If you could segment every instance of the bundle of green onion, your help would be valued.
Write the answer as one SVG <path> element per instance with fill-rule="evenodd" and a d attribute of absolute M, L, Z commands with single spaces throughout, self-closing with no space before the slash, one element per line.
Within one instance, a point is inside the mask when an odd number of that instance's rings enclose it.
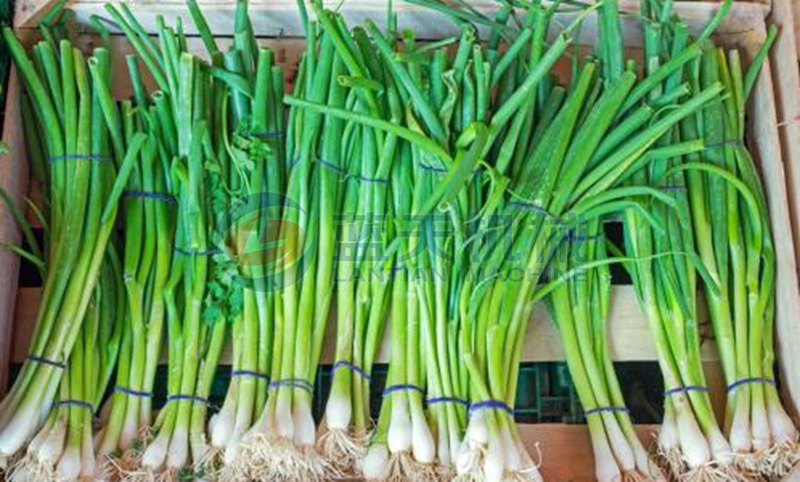
<path fill-rule="evenodd" d="M 326 269 L 318 283 L 329 279 L 331 267 L 335 273 L 336 299 L 336 347 L 331 392 L 325 408 L 324 432 L 318 444 L 331 469 L 332 476 L 355 473 L 357 464 L 363 457 L 372 426 L 369 398 L 372 368 L 383 333 L 392 281 L 393 256 L 386 252 L 396 236 L 392 198 L 393 169 L 400 156 L 401 147 L 397 136 L 328 115 L 325 121 L 325 133 L 317 160 L 321 206 L 320 255 L 333 256 L 334 264 Z M 401 122 L 402 112 L 398 91 L 387 79 L 388 75 L 364 30 L 358 27 L 349 32 L 340 16 L 316 6 L 315 11 L 325 36 L 330 39 L 335 55 L 332 75 L 337 79 L 330 88 L 327 105 L 334 108 L 350 110 L 390 122 Z M 320 297 L 318 306 L 328 307 L 330 300 L 326 294 Z"/>
<path fill-rule="evenodd" d="M 773 29 L 745 75 L 738 51 L 707 48 L 692 77 L 693 86 L 720 81 L 726 86 L 725 100 L 708 107 L 703 115 L 682 126 L 681 133 L 686 139 L 703 137 L 708 150 L 687 157 L 683 168 L 687 169 L 696 247 L 704 269 L 708 272 L 704 293 L 720 351 L 728 392 L 725 428 L 740 471 L 777 479 L 786 476 L 800 460 L 797 429 L 782 406 L 777 390 L 774 368 L 775 254 L 765 192 L 754 162 L 745 145 L 745 106 L 769 47 L 778 32 Z"/>
<path fill-rule="evenodd" d="M 49 168 L 45 177 L 49 203 L 47 218 L 48 235 L 46 280 L 29 356 L 13 388 L 0 407 L 0 457 L 5 462 L 22 448 L 46 421 L 53 405 L 72 350 L 79 339 L 112 234 L 119 200 L 136 158 L 147 137 L 141 133 L 124 140 L 114 124 L 119 115 L 118 107 L 113 103 L 108 86 L 111 71 L 108 51 L 99 48 L 89 60 L 68 41 L 43 40 L 33 48 L 31 58 L 9 28 L 4 28 L 3 34 L 34 108 L 33 124 L 41 135 L 33 144 L 37 146 Z"/>
<path fill-rule="evenodd" d="M 120 263 L 114 250 L 110 249 L 85 317 L 83 325 L 72 352 L 55 401 L 45 424 L 27 446 L 25 455 L 9 471 L 8 480 L 19 481 L 42 480 L 94 480 L 100 476 L 93 443 L 93 431 L 94 413 L 104 397 L 106 388 L 115 368 L 120 349 L 125 312 Z"/>
<path fill-rule="evenodd" d="M 276 282 L 267 275 L 273 265 L 283 262 L 273 248 L 266 247 L 279 236 L 284 174 L 283 143 L 284 114 L 282 104 L 284 78 L 282 70 L 275 65 L 273 51 L 257 47 L 248 15 L 247 2 L 237 1 L 235 30 L 233 44 L 226 52 L 220 51 L 196 2 L 188 3 L 196 26 L 200 32 L 213 65 L 212 72 L 228 84 L 229 92 L 222 120 L 224 127 L 219 154 L 224 166 L 219 173 L 231 207 L 224 204 L 222 199 L 214 199 L 214 210 L 225 211 L 216 228 L 216 244 L 222 245 L 228 258 L 235 263 L 228 274 L 244 287 L 242 311 L 232 320 L 233 360 L 231 370 L 231 382 L 222 408 L 209 421 L 210 442 L 215 451 L 220 451 L 221 458 L 214 464 L 223 477 L 244 477 L 250 473 L 250 464 L 243 452 L 258 417 L 265 409 L 270 388 L 274 337 Z"/>
<path fill-rule="evenodd" d="M 152 406 L 156 369 L 161 355 L 165 316 L 164 290 L 169 276 L 173 250 L 174 218 L 174 199 L 170 194 L 168 174 L 164 169 L 169 158 L 158 142 L 158 104 L 148 103 L 135 57 L 127 57 L 127 63 L 134 86 L 135 102 L 125 101 L 121 103 L 123 128 L 126 137 L 138 131 L 147 132 L 149 138 L 134 167 L 125 192 L 124 219 L 125 253 L 123 263 L 123 273 L 128 306 L 119 364 L 116 371 L 116 384 L 105 408 L 106 420 L 97 437 L 97 451 L 105 458 L 104 473 L 126 472 L 138 467 L 143 447 L 147 442 L 152 421 Z"/>
<path fill-rule="evenodd" d="M 215 228 L 219 223 L 229 202 L 228 173 L 238 168 L 237 158 L 229 156 L 222 139 L 226 122 L 228 91 L 226 84 L 216 78 L 209 65 L 186 51 L 186 39 L 180 26 L 176 29 L 161 25 L 160 46 L 145 34 L 130 11 L 123 7 L 121 12 L 109 4 L 108 11 L 123 29 L 162 90 L 153 95 L 154 113 L 143 128 L 156 128 L 162 143 L 165 177 L 162 187 L 175 197 L 177 206 L 172 260 L 162 289 L 169 346 L 168 396 L 166 405 L 159 413 L 140 459 L 142 466 L 131 468 L 131 472 L 201 476 L 214 471 L 215 452 L 206 438 L 206 420 L 211 386 L 226 337 L 228 322 L 237 318 L 243 311 L 243 289 L 230 276 L 232 261 L 223 251 L 224 245 L 216 245 Z"/>
<path fill-rule="evenodd" d="M 565 283 L 554 290 L 550 298 L 550 305 L 561 336 L 567 362 L 587 419 L 595 460 L 595 473 L 598 481 L 630 480 L 666 480 L 648 454 L 635 432 L 608 349 L 605 327 L 610 305 L 611 280 L 602 225 L 597 219 L 571 233 L 568 241 L 554 257 L 551 270 L 555 276 L 568 276 Z"/>
<path fill-rule="evenodd" d="M 711 31 L 707 28 L 695 42 L 701 54 L 685 69 L 664 80 L 663 95 L 692 95 L 712 85 L 724 85 L 724 99 L 710 104 L 701 112 L 683 121 L 663 143 L 696 147 L 676 156 L 654 163 L 649 172 L 636 174 L 639 180 L 669 188 L 679 198 L 676 210 L 653 205 L 648 209 L 668 230 L 653 230 L 642 225 L 641 215 L 628 213 L 628 250 L 637 257 L 658 253 L 666 257 L 655 262 L 636 262 L 634 279 L 656 338 L 667 389 L 664 427 L 659 441 L 671 471 L 689 480 L 728 479 L 783 475 L 797 462 L 797 431 L 783 409 L 774 386 L 772 334 L 774 295 L 774 258 L 769 231 L 765 196 L 751 158 L 743 146 L 744 104 L 775 33 L 767 40 L 743 80 L 738 53 L 729 53 L 730 61 L 709 42 L 704 43 Z M 697 273 L 701 275 L 730 393 L 724 436 L 716 421 L 707 392 L 700 355 L 696 285 Z M 661 23 L 665 12 L 643 10 L 653 20 L 645 26 L 646 60 L 650 69 L 684 49 L 689 40 L 685 26 L 673 20 Z"/>

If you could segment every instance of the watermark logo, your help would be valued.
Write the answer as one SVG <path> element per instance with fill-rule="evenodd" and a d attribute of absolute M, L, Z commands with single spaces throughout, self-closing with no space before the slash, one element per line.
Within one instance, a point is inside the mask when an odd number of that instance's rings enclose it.
<path fill-rule="evenodd" d="M 261 193 L 244 197 L 236 201 L 222 216 L 215 231 L 215 244 L 223 249 L 225 256 L 230 260 L 228 273 L 234 281 L 245 288 L 257 291 L 279 291 L 288 287 L 300 280 L 308 269 L 314 253 L 311 243 L 306 243 L 306 234 L 300 223 L 307 216 L 306 212 L 298 203 L 283 195 L 275 193 Z"/>
<path fill-rule="evenodd" d="M 469 221 L 456 230 L 448 213 L 434 213 L 424 216 L 391 217 L 369 213 L 334 214 L 335 234 L 333 245 L 333 282 L 386 281 L 402 273 L 411 281 L 444 278 L 457 263 L 463 275 L 476 284 L 495 280 L 515 282 L 554 279 L 566 275 L 565 271 L 588 261 L 588 247 L 594 242 L 602 242 L 602 235 L 587 236 L 585 223 L 581 218 L 565 220 L 513 211 L 507 214 L 492 215 L 481 220 L 481 226 Z M 280 291 L 301 280 L 316 257 L 317 244 L 302 227 L 319 220 L 308 219 L 309 214 L 295 201 L 281 194 L 261 193 L 238 199 L 222 216 L 216 227 L 214 242 L 222 251 L 224 270 L 234 282 L 247 289 L 258 291 Z M 533 240 L 540 240 L 542 244 L 533 245 Z"/>

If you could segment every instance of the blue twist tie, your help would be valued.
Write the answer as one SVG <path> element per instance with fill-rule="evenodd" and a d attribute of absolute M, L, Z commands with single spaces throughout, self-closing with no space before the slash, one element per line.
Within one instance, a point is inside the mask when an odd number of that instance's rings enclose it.
<path fill-rule="evenodd" d="M 665 396 L 672 396 L 680 393 L 697 392 L 707 392 L 711 391 L 706 387 L 702 386 L 681 386 L 665 391 Z"/>
<path fill-rule="evenodd" d="M 188 250 L 183 248 L 175 247 L 174 250 L 176 253 L 188 256 L 213 256 L 220 253 L 220 250 L 216 248 L 207 249 L 207 250 L 196 251 Z"/>
<path fill-rule="evenodd" d="M 332 372 L 336 372 L 339 368 L 347 368 L 352 372 L 358 375 L 362 378 L 367 381 L 371 381 L 371 377 L 364 369 L 344 360 L 342 360 L 335 363 L 332 368 Z"/>
<path fill-rule="evenodd" d="M 269 389 L 275 389 L 285 387 L 303 390 L 313 394 L 314 389 L 313 385 L 306 380 L 302 379 L 285 379 L 281 380 L 277 380 L 269 384 Z"/>
<path fill-rule="evenodd" d="M 66 365 L 62 362 L 55 361 L 42 357 L 34 355 L 28 355 L 26 359 L 32 362 L 51 366 L 62 370 L 66 368 Z"/>
<path fill-rule="evenodd" d="M 662 186 L 660 189 L 664 191 L 683 192 L 689 191 L 688 190 L 686 186 L 674 185 L 665 185 L 667 186 Z"/>
<path fill-rule="evenodd" d="M 445 404 L 455 404 L 463 406 L 469 409 L 470 405 L 469 401 L 455 397 L 436 397 L 425 400 L 428 405 Z"/>
<path fill-rule="evenodd" d="M 470 413 L 485 409 L 495 409 L 503 411 L 513 416 L 514 410 L 510 407 L 504 402 L 499 400 L 487 400 L 485 401 L 477 402 L 470 405 L 469 410 Z"/>
<path fill-rule="evenodd" d="M 256 371 L 246 370 L 235 370 L 231 372 L 231 377 L 252 377 L 258 379 L 264 380 L 268 382 L 271 380 L 271 376 Z"/>
<path fill-rule="evenodd" d="M 439 173 L 446 173 L 449 171 L 445 168 L 443 168 L 423 163 L 420 163 L 420 169 L 424 170 L 425 171 Z"/>
<path fill-rule="evenodd" d="M 127 395 L 140 398 L 151 398 L 154 396 L 153 393 L 141 391 L 137 391 L 126 387 L 118 386 L 114 386 L 113 392 L 117 393 L 121 393 Z"/>
<path fill-rule="evenodd" d="M 598 407 L 585 411 L 583 415 L 588 416 L 593 414 L 612 413 L 621 413 L 630 414 L 630 410 L 626 407 L 606 406 L 608 407 Z"/>
<path fill-rule="evenodd" d="M 390 182 L 389 179 L 375 178 L 371 178 L 363 176 L 358 177 L 359 180 L 365 183 L 387 184 Z"/>
<path fill-rule="evenodd" d="M 748 384 L 769 384 L 774 386 L 778 386 L 775 380 L 763 377 L 753 377 L 741 379 L 727 386 L 727 392 L 731 392 L 740 386 Z"/>
<path fill-rule="evenodd" d="M 102 155 L 84 155 L 75 154 L 71 155 L 49 156 L 49 162 L 70 161 L 106 161 L 112 159 L 108 156 Z"/>
<path fill-rule="evenodd" d="M 184 401 L 188 401 L 200 403 L 208 405 L 209 401 L 203 397 L 191 395 L 183 395 L 179 394 L 177 395 L 171 395 L 167 397 L 166 401 L 167 403 Z"/>
<path fill-rule="evenodd" d="M 157 192 L 141 191 L 126 191 L 122 194 L 124 198 L 144 199 L 150 199 L 165 202 L 171 204 L 177 204 L 177 199 L 170 194 Z"/>
<path fill-rule="evenodd" d="M 318 163 L 323 166 L 342 177 L 348 177 L 348 173 L 343 169 L 332 162 L 323 158 L 319 157 L 317 160 Z"/>
<path fill-rule="evenodd" d="M 273 139 L 278 138 L 283 135 L 283 131 L 256 131 L 249 134 L 252 136 L 261 139 Z"/>
<path fill-rule="evenodd" d="M 393 385 L 386 388 L 384 390 L 382 393 L 384 397 L 392 394 L 397 392 L 406 391 L 412 391 L 417 392 L 424 395 L 425 391 L 420 387 L 415 385 L 409 384 L 396 384 L 398 385 Z"/>
<path fill-rule="evenodd" d="M 80 400 L 61 400 L 54 403 L 54 407 L 61 407 L 65 406 L 68 407 L 72 407 L 83 408 L 88 410 L 91 412 L 95 412 L 92 404 L 88 402 Z"/>

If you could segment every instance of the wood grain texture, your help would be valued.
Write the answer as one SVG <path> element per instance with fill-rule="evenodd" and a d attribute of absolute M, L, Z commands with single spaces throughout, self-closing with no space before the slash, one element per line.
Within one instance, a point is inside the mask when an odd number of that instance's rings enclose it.
<path fill-rule="evenodd" d="M 544 480 L 556 482 L 594 482 L 594 458 L 591 447 L 589 433 L 587 427 L 582 425 L 534 424 L 520 426 L 520 434 L 529 452 L 536 462 L 537 456 L 541 461 L 540 471 Z M 650 445 L 657 430 L 657 426 L 635 426 L 639 436 L 646 448 Z"/>
<path fill-rule="evenodd" d="M 798 54 L 795 42 L 795 23 L 793 13 L 793 5 L 791 0 L 775 0 L 768 21 L 779 28 L 779 34 L 770 53 L 770 58 L 774 83 L 779 133 L 787 178 L 787 183 L 796 253 L 800 253 L 800 71 L 798 67 Z"/>
<path fill-rule="evenodd" d="M 14 26 L 17 29 L 34 27 L 44 15 L 44 13 L 58 0 L 18 0 L 15 5 Z"/>
<path fill-rule="evenodd" d="M 162 15 L 168 23 L 174 23 L 178 18 L 182 20 L 188 34 L 197 34 L 183 0 L 148 1 L 100 0 L 78 0 L 69 4 L 77 22 L 87 25 L 90 18 L 94 15 L 104 19 L 110 18 L 105 8 L 105 3 L 120 4 L 126 2 L 146 31 L 157 32 L 157 16 Z M 249 9 L 255 33 L 259 36 L 272 37 L 304 37 L 305 33 L 297 7 L 296 0 L 250 0 Z M 426 39 L 458 34 L 458 27 L 444 15 L 403 1 L 397 0 L 394 4 L 399 28 L 413 28 L 418 38 Z M 326 6 L 340 6 L 339 11 L 351 25 L 372 19 L 381 24 L 385 23 L 388 2 L 384 0 L 350 0 L 343 2 L 336 0 L 325 0 Z M 200 0 L 199 3 L 204 12 L 210 28 L 215 35 L 231 35 L 233 31 L 235 2 L 228 0 Z M 676 2 L 675 9 L 687 23 L 705 23 L 719 7 L 719 1 L 693 2 Z M 744 19 L 745 12 L 757 12 L 762 18 L 769 10 L 769 0 L 759 0 L 753 3 L 737 1 L 735 7 L 739 18 Z M 491 15 L 497 10 L 500 3 L 493 0 L 470 0 L 470 5 L 481 13 Z M 634 0 L 622 0 L 620 6 L 622 12 L 639 13 L 639 2 Z M 51 0 L 19 0 L 39 7 Z M 639 21 L 629 16 L 623 23 L 633 25 Z M 108 27 L 115 28 L 112 22 Z M 29 22 L 25 26 L 34 25 Z"/>
<path fill-rule="evenodd" d="M 800 257 L 800 72 L 797 67 L 800 56 L 800 39 L 798 27 L 800 20 L 800 0 L 775 0 L 770 20 L 780 27 L 781 31 L 771 54 L 772 67 L 776 88 L 775 93 L 779 124 L 779 131 L 787 177 L 787 185 L 796 256 Z M 795 390 L 795 400 L 798 401 L 798 390 Z M 800 380 L 794 380 L 793 385 L 800 384 Z M 800 411 L 796 402 L 795 407 L 798 414 Z"/>
<path fill-rule="evenodd" d="M 798 63 L 800 63 L 800 0 L 793 0 L 792 4 L 793 8 L 794 26 L 794 30 L 796 51 L 798 56 Z M 800 482 L 800 472 L 798 472 L 798 479 Z"/>
<path fill-rule="evenodd" d="M 28 187 L 27 172 L 27 164 L 20 114 L 20 88 L 15 71 L 12 69 L 8 85 L 5 120 L 3 128 L 3 139 L 12 149 L 10 153 L 0 156 L 0 185 L 17 205 L 21 205 Z M 6 250 L 0 249 L 0 395 L 4 394 L 7 388 L 8 365 L 10 357 L 10 351 L 15 322 L 14 316 L 17 290 L 19 266 L 19 257 Z M 21 237 L 20 229 L 1 200 L 0 202 L 0 243 L 19 244 Z"/>

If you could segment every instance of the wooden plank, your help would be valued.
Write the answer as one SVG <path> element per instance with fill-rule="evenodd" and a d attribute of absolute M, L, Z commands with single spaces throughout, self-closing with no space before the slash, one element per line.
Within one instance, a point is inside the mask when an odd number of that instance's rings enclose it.
<path fill-rule="evenodd" d="M 544 480 L 560 482 L 592 482 L 596 480 L 594 472 L 594 459 L 587 425 L 539 424 L 526 424 L 519 426 L 521 436 L 531 456 L 542 461 L 539 469 Z M 635 427 L 646 448 L 650 445 L 657 430 L 657 426 L 643 425 Z"/>
<path fill-rule="evenodd" d="M 610 350 L 612 358 L 619 361 L 650 361 L 655 359 L 655 348 L 638 305 L 632 286 L 615 286 L 612 295 L 612 304 L 609 318 Z M 528 327 L 523 355 L 523 361 L 554 361 L 563 360 L 563 354 L 559 335 L 546 308 L 540 303 L 534 310 L 533 317 Z M 21 288 L 18 293 L 16 318 L 17 328 L 14 333 L 12 359 L 18 363 L 24 360 L 36 318 L 41 292 L 40 288 Z M 322 357 L 322 363 L 332 363 L 335 345 L 334 332 L 335 321 L 331 320 L 328 326 L 328 331 Z M 719 359 L 713 341 L 709 335 L 703 345 L 703 359 L 710 362 L 715 362 Z M 387 362 L 389 355 L 388 345 L 389 335 L 388 330 L 384 335 L 384 341 L 378 361 Z M 222 356 L 222 363 L 229 363 L 232 355 L 229 343 Z M 706 323 L 705 333 L 710 332 L 710 326 Z"/>
<path fill-rule="evenodd" d="M 295 0 L 251 0 L 249 10 L 255 33 L 259 36 L 278 37 L 304 37 L 304 30 Z M 419 38 L 438 38 L 458 33 L 458 27 L 444 15 L 403 1 L 395 1 L 394 6 L 397 16 L 399 28 L 413 28 Z M 157 16 L 162 15 L 168 23 L 174 23 L 178 18 L 182 20 L 189 34 L 197 34 L 183 0 L 170 0 L 155 2 L 126 2 L 122 0 L 111 0 L 113 4 L 126 3 L 133 12 L 146 31 L 153 33 L 157 31 Z M 350 24 L 361 23 L 371 18 L 380 24 L 386 20 L 387 4 L 386 0 L 350 0 L 342 3 L 337 0 L 326 0 L 326 6 L 340 6 L 339 11 Z M 208 0 L 199 2 L 214 35 L 231 35 L 233 31 L 235 2 L 230 1 Z M 676 2 L 675 9 L 687 23 L 705 22 L 718 10 L 719 2 Z M 110 18 L 105 8 L 106 0 L 81 0 L 71 4 L 75 20 L 80 24 L 89 25 L 89 20 L 93 15 L 106 19 Z M 756 11 L 762 17 L 767 14 L 769 6 L 767 0 L 756 3 L 736 2 L 737 16 L 748 10 Z M 469 2 L 472 7 L 490 17 L 499 7 L 500 3 L 493 0 L 476 0 Z M 639 1 L 627 0 L 620 2 L 622 12 L 639 13 Z M 637 19 L 629 17 L 623 21 L 631 25 L 639 23 Z M 40 4 L 46 0 L 26 0 Z"/>
<path fill-rule="evenodd" d="M 27 163 L 20 117 L 20 92 L 19 83 L 15 72 L 12 68 L 9 78 L 3 135 L 3 141 L 14 148 L 10 153 L 0 156 L 0 185 L 10 196 L 13 201 L 20 206 L 27 189 Z M 19 258 L 6 250 L 0 249 L 0 395 L 4 394 L 7 388 L 10 354 L 14 323 L 14 312 L 16 300 L 19 266 Z M 9 212 L 0 200 L 0 243 L 18 244 L 21 239 L 21 233 Z"/>
<path fill-rule="evenodd" d="M 794 35 L 795 27 L 791 0 L 775 0 L 772 12 L 767 20 L 779 27 L 779 33 L 770 55 L 773 78 L 775 82 L 775 95 L 779 132 L 785 168 L 796 255 L 800 255 L 800 70 L 798 70 L 798 53 L 796 48 Z"/>
<path fill-rule="evenodd" d="M 800 64 L 800 0 L 793 0 L 793 7 L 794 27 L 796 51 L 798 55 L 798 61 Z"/>
<path fill-rule="evenodd" d="M 19 0 L 16 4 L 13 24 L 16 29 L 34 27 L 40 21 L 44 14 L 58 0 Z"/>

